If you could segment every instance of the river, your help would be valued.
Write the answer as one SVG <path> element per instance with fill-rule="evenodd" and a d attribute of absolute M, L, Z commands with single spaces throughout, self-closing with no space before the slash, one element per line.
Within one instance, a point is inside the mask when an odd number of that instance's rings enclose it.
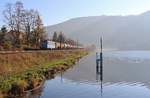
<path fill-rule="evenodd" d="M 43 88 L 38 91 L 34 92 L 33 92 L 25 97 L 23 98 L 150 98 L 150 51 L 105 51 L 103 54 L 103 74 L 101 75 L 96 73 L 96 57 L 95 52 L 92 53 L 81 59 L 71 68 L 65 72 L 58 75 L 53 79 L 45 81 Z"/>

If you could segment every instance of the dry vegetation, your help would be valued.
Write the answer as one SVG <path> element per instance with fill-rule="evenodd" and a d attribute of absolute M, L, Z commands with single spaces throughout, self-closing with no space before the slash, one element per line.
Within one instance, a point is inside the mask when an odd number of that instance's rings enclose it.
<path fill-rule="evenodd" d="M 48 52 L 48 51 L 46 52 L 41 52 L 25 53 L 12 53 L 4 54 L 0 54 L 0 73 L 1 75 L 11 73 L 21 72 L 26 69 L 32 69 L 30 68 L 40 67 L 45 63 L 51 62 L 51 61 L 55 59 L 59 59 L 63 58 L 68 55 L 69 52 L 65 52 L 59 51 L 56 52 L 52 51 Z"/>
<path fill-rule="evenodd" d="M 51 51 L 33 52 L 15 53 L 1 53 L 0 56 L 0 90 L 3 94 L 7 94 L 6 93 L 10 95 L 14 94 L 15 95 L 22 94 L 24 91 L 32 89 L 40 85 L 41 82 L 46 78 L 53 77 L 54 74 L 62 70 L 65 70 L 75 63 L 76 59 L 77 59 L 83 56 L 87 53 L 85 50 L 61 50 L 59 51 Z"/>

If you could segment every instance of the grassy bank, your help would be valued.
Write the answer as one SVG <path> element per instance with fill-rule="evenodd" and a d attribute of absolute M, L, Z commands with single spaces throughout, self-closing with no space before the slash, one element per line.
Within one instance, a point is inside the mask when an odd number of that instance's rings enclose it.
<path fill-rule="evenodd" d="M 9 95 L 18 95 L 23 94 L 24 91 L 27 91 L 32 89 L 40 85 L 44 79 L 48 78 L 52 78 L 54 75 L 55 74 L 61 71 L 63 71 L 67 69 L 72 65 L 76 62 L 75 61 L 85 55 L 86 55 L 87 52 L 84 50 L 65 50 L 63 51 L 47 51 L 43 52 L 19 53 L 12 53 L 0 54 L 0 93 Z"/>

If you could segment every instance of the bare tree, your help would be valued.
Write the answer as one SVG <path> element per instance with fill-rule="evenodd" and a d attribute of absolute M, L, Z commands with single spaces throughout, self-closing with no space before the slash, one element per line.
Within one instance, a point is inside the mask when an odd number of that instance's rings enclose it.
<path fill-rule="evenodd" d="M 32 38 L 32 34 L 35 28 L 35 24 L 36 20 L 35 16 L 36 16 L 35 12 L 32 8 L 32 10 L 25 10 L 24 15 L 23 22 L 24 30 L 26 37 L 25 35 L 25 40 L 27 45 L 28 45 L 32 44 L 30 43 Z"/>
<path fill-rule="evenodd" d="M 15 5 L 15 10 L 14 14 L 15 18 L 14 16 L 15 20 L 15 24 L 16 38 L 16 43 L 20 48 L 21 40 L 21 36 L 22 22 L 24 17 L 23 16 L 24 10 L 23 3 L 19 1 L 17 1 Z"/>
<path fill-rule="evenodd" d="M 15 27 L 14 20 L 14 13 L 13 4 L 9 3 L 7 5 L 6 3 L 6 8 L 3 12 L 4 17 L 4 21 L 8 26 L 11 31 L 14 31 Z"/>
<path fill-rule="evenodd" d="M 16 37 L 15 26 L 15 17 L 14 13 L 15 9 L 14 10 L 14 5 L 10 3 L 7 3 L 6 6 L 5 10 L 3 12 L 4 18 L 4 22 L 5 22 L 8 29 L 9 30 L 8 33 L 10 33 L 12 37 L 13 41 L 12 43 L 15 45 L 16 41 Z"/>
<path fill-rule="evenodd" d="M 4 15 L 4 20 L 9 28 L 15 39 L 15 41 L 16 45 L 20 46 L 20 42 L 21 32 L 22 25 L 20 24 L 22 24 L 23 16 L 24 8 L 22 2 L 18 1 L 14 4 L 16 5 L 14 5 L 10 3 L 9 2 L 6 6 L 6 9 L 3 11 Z"/>
<path fill-rule="evenodd" d="M 45 33 L 46 35 L 44 28 L 41 17 L 40 16 L 38 12 L 39 11 L 36 11 L 32 9 L 28 10 L 24 9 L 23 3 L 19 1 L 18 1 L 14 4 L 10 4 L 9 2 L 6 6 L 6 8 L 3 13 L 4 13 L 4 22 L 5 20 L 7 27 L 8 25 L 8 30 L 10 30 L 9 33 L 11 33 L 13 35 L 14 41 L 13 40 L 15 47 L 19 47 L 23 44 L 30 46 L 28 45 L 34 45 L 34 43 L 36 47 L 39 47 L 40 43 L 46 36 Z"/>

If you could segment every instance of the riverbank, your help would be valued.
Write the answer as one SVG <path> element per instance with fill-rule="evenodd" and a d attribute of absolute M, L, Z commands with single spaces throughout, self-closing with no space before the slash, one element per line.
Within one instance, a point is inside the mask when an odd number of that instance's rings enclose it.
<path fill-rule="evenodd" d="M 14 96 L 21 95 L 25 92 L 29 90 L 31 90 L 39 86 L 45 79 L 54 77 L 55 74 L 59 72 L 63 71 L 67 69 L 76 62 L 76 60 L 87 54 L 87 51 L 83 49 L 78 49 L 80 50 L 71 50 L 53 51 L 34 52 L 16 53 L 4 53 L 0 54 L 0 90 L 1 95 L 5 95 L 6 94 L 10 96 Z"/>

